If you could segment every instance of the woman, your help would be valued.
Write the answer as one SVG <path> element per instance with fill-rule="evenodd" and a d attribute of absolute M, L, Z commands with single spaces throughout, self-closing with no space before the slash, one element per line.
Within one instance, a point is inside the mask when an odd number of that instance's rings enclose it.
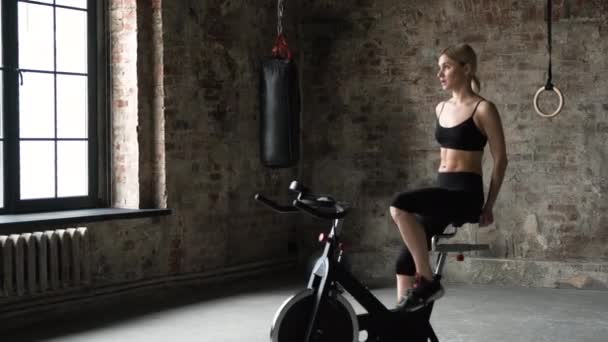
<path fill-rule="evenodd" d="M 478 94 L 481 85 L 476 75 L 477 59 L 474 50 L 466 44 L 446 48 L 440 55 L 438 77 L 443 89 L 452 93 L 451 98 L 438 104 L 435 110 L 437 119 L 435 136 L 440 145 L 440 163 L 438 171 L 438 187 L 420 189 L 399 194 L 392 202 L 390 212 L 406 245 L 396 263 L 398 308 L 407 311 L 413 311 L 442 296 L 444 291 L 438 279 L 434 279 L 429 260 L 430 237 L 441 234 L 450 223 L 478 223 L 480 227 L 493 223 L 493 207 L 503 180 L 507 164 L 506 149 L 501 121 L 495 105 Z M 487 199 L 484 204 L 482 169 L 482 155 L 487 142 L 493 159 L 493 169 Z"/>

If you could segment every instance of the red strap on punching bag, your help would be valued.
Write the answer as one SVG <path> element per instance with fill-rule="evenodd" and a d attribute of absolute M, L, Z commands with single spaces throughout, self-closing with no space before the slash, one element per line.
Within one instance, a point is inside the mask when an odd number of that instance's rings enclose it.
<path fill-rule="evenodd" d="M 287 43 L 286 38 L 283 34 L 280 34 L 276 37 L 275 44 L 272 49 L 272 55 L 274 58 L 287 59 L 291 60 L 293 56 L 293 54 L 289 47 Z"/>

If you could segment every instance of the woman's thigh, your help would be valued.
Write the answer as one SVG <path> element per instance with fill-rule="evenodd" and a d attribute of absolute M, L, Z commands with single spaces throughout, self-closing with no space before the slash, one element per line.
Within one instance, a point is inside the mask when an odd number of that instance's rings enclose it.
<path fill-rule="evenodd" d="M 468 200 L 463 196 L 459 196 L 458 192 L 448 190 L 441 188 L 423 188 L 398 194 L 391 203 L 392 206 L 405 211 L 423 216 L 436 217 L 451 217 L 460 215 L 463 204 L 462 202 Z"/>

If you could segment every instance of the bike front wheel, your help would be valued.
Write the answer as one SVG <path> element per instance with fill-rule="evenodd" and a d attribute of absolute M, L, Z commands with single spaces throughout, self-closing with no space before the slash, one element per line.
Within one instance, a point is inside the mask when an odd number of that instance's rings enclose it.
<path fill-rule="evenodd" d="M 317 342 L 354 342 L 358 341 L 358 322 L 357 317 L 348 301 L 339 294 L 329 297 L 318 314 L 316 327 L 313 332 L 313 337 L 311 340 Z M 314 303 L 315 295 L 313 289 L 307 289 L 293 296 L 286 300 L 276 313 L 271 328 L 270 337 L 272 342 L 305 342 L 306 333 Z"/>

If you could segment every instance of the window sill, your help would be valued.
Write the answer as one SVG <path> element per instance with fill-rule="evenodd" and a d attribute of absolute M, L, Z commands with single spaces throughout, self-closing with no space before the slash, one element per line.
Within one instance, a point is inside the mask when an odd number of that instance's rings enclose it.
<path fill-rule="evenodd" d="M 169 209 L 129 209 L 107 208 L 97 208 L 93 209 L 86 209 L 37 213 L 18 214 L 0 215 L 0 234 L 11 234 L 31 231 L 34 229 L 40 229 L 51 228 L 54 226 L 63 226 L 71 224 L 81 224 L 91 222 L 106 221 L 122 219 L 142 218 L 169 215 L 172 211 Z"/>

